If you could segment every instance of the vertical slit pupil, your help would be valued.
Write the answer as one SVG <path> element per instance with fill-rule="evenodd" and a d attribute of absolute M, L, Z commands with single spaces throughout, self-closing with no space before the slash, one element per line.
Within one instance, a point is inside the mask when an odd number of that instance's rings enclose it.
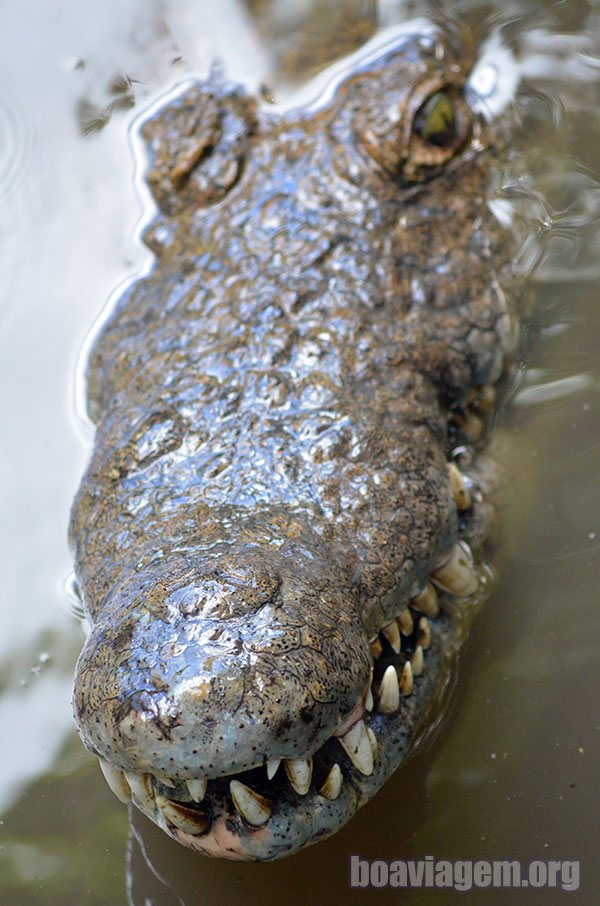
<path fill-rule="evenodd" d="M 414 122 L 414 132 L 429 143 L 440 147 L 446 147 L 454 141 L 456 134 L 456 113 L 454 101 L 445 91 L 439 91 L 432 95 L 422 106 L 417 113 Z"/>

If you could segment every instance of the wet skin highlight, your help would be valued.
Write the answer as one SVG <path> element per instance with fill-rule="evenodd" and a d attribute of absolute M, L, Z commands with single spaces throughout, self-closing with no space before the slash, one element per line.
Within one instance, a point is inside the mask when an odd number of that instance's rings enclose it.
<path fill-rule="evenodd" d="M 476 54 L 435 34 L 411 34 L 348 72 L 324 105 L 278 114 L 216 76 L 188 87 L 149 117 L 141 129 L 147 152 L 147 182 L 157 210 L 143 237 L 156 256 L 151 271 L 125 289 L 95 340 L 88 362 L 89 409 L 96 426 L 95 448 L 73 505 L 70 532 L 77 578 L 92 628 L 77 665 L 73 705 L 79 732 L 119 798 L 134 803 L 178 841 L 208 855 L 261 860 L 278 858 L 335 832 L 377 790 L 412 750 L 443 693 L 461 635 L 459 613 L 481 590 L 483 572 L 475 563 L 494 523 L 495 468 L 483 449 L 494 387 L 512 365 L 517 333 L 513 296 L 515 242 L 489 208 L 499 136 L 470 109 L 464 87 Z"/>

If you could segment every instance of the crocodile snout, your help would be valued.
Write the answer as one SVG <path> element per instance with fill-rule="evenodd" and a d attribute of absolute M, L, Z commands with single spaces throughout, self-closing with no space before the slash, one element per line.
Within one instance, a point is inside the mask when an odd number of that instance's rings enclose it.
<path fill-rule="evenodd" d="M 206 569 L 178 559 L 170 566 L 164 563 L 115 595 L 110 617 L 96 622 L 79 661 L 75 703 L 76 715 L 83 737 L 97 754 L 123 770 L 147 772 L 173 780 L 209 779 L 259 767 L 274 758 L 287 759 L 311 755 L 332 735 L 355 708 L 368 685 L 371 668 L 370 648 L 348 582 L 340 583 L 340 570 L 299 544 L 282 553 L 251 547 L 241 552 L 230 551 Z"/>

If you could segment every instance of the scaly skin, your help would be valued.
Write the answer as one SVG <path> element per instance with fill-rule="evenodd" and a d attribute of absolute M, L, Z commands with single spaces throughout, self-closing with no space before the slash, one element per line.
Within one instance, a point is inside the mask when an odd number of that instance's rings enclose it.
<path fill-rule="evenodd" d="M 157 255 L 153 269 L 126 290 L 97 338 L 89 360 L 90 410 L 97 426 L 94 452 L 73 506 L 71 529 L 77 575 L 93 628 L 77 665 L 73 708 L 83 741 L 105 764 L 112 786 L 182 842 L 206 854 L 249 859 L 274 859 L 334 832 L 373 794 L 410 751 L 446 681 L 457 634 L 451 607 L 436 616 L 429 578 L 456 596 L 476 591 L 477 572 L 457 543 L 459 532 L 481 542 L 487 532 L 489 506 L 477 479 L 491 470 L 472 450 L 472 474 L 466 485 L 455 471 L 453 492 L 446 460 L 469 420 L 470 403 L 500 379 L 514 350 L 515 324 L 511 300 L 513 242 L 487 207 L 495 161 L 489 129 L 469 111 L 462 89 L 473 62 L 472 52 L 415 34 L 348 74 L 324 107 L 278 115 L 216 78 L 189 88 L 153 115 L 142 128 L 149 155 L 148 183 L 159 209 L 144 238 Z M 423 104 L 440 88 L 452 97 L 457 127 L 445 147 L 427 142 L 415 124 Z M 311 788 L 294 792 L 282 765 L 273 780 L 266 779 L 265 762 L 302 757 Z M 256 812 L 234 805 L 229 782 L 233 776 L 264 797 Z M 399 653 L 378 633 L 401 614 L 406 632 Z M 186 780 L 209 779 L 204 801 L 196 804 Z M 352 761 L 338 739 L 349 730 L 359 748 Z M 385 667 L 392 665 L 390 701 L 381 689 Z M 420 618 L 419 607 L 431 616 L 411 633 L 405 621 Z M 430 604 L 414 597 L 427 586 Z M 368 712 L 371 684 L 376 710 Z M 439 571 L 453 551 L 452 567 Z"/>

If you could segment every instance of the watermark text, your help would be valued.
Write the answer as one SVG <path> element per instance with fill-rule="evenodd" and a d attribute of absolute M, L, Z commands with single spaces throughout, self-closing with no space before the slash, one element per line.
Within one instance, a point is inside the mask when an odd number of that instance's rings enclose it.
<path fill-rule="evenodd" d="M 451 888 L 457 891 L 468 891 L 474 888 L 559 888 L 565 891 L 578 891 L 580 884 L 580 862 L 576 860 L 535 860 L 526 864 L 516 860 L 444 860 L 428 855 L 418 860 L 369 860 L 353 853 L 350 857 L 350 888 Z"/>

